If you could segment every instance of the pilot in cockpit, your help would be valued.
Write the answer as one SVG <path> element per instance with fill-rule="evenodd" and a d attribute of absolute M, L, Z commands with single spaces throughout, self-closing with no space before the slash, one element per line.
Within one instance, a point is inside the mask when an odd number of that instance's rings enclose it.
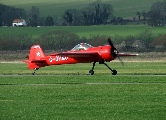
<path fill-rule="evenodd" d="M 77 51 L 86 50 L 92 47 L 92 46 L 86 43 L 81 43 L 77 45 L 70 51 Z"/>

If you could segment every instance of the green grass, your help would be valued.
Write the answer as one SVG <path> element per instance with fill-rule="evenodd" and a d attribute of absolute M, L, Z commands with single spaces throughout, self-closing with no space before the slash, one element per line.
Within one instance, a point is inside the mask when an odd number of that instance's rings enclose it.
<path fill-rule="evenodd" d="M 166 77 L 150 77 L 151 82 L 156 81 L 159 83 L 147 84 L 123 84 L 97 85 L 75 84 L 48 85 L 1 85 L 0 90 L 0 110 L 1 114 L 0 118 L 1 120 L 10 119 L 70 119 L 99 119 L 97 120 L 106 119 L 115 119 L 119 120 L 126 119 L 131 120 L 136 119 L 141 120 L 152 119 L 156 119 L 165 120 L 165 97 L 166 93 L 165 91 L 166 85 L 164 81 Z M 68 76 L 70 77 L 64 76 L 41 76 L 39 77 L 1 77 L 0 83 L 2 84 L 2 79 L 6 80 L 6 83 L 11 84 L 15 83 L 18 84 L 25 84 L 27 83 L 32 84 L 36 83 L 37 84 L 44 83 L 42 84 L 54 83 L 54 84 L 59 82 L 64 83 L 70 82 L 73 83 L 83 82 L 87 83 L 98 82 L 102 81 L 105 82 L 113 82 L 120 81 L 124 83 L 128 82 L 132 79 L 138 82 L 141 80 L 147 83 L 148 77 L 129 77 L 119 76 L 107 77 L 107 80 L 103 78 L 107 76 L 97 76 L 99 77 L 91 76 L 74 76 L 76 77 Z"/>
<path fill-rule="evenodd" d="M 1 0 L 0 3 L 17 7 L 22 7 L 28 11 L 30 10 L 31 6 L 37 6 L 40 10 L 41 16 L 43 16 L 45 17 L 49 15 L 53 16 L 53 18 L 59 17 L 57 18 L 60 19 L 61 17 L 61 16 L 66 9 L 81 9 L 87 6 L 88 4 L 93 2 L 97 0 L 90 0 L 86 1 L 80 0 L 64 0 L 66 1 L 58 0 L 46 0 L 48 1 L 42 0 L 27 0 L 29 1 L 24 0 L 20 1 L 21 0 Z M 111 4 L 113 6 L 114 10 L 115 16 L 120 17 L 124 17 L 128 18 L 129 17 L 131 18 L 137 16 L 136 14 L 138 11 L 141 12 L 144 10 L 147 12 L 148 10 L 149 12 L 151 5 L 159 0 L 139 0 L 102 0 L 102 2 Z"/>
<path fill-rule="evenodd" d="M 116 69 L 118 71 L 118 75 L 127 75 L 125 74 L 132 75 L 159 75 L 166 74 L 166 70 L 165 72 L 166 67 L 166 63 L 164 62 L 126 62 L 124 67 L 122 66 L 120 62 L 110 62 L 112 63 L 107 63 L 112 69 Z M 77 73 L 78 71 L 80 75 L 87 75 L 89 71 L 92 67 L 92 63 L 78 63 L 80 64 L 75 64 L 57 65 L 49 66 L 39 69 L 36 73 L 36 75 L 69 75 L 67 74 L 73 75 L 77 75 Z M 12 74 L 19 75 L 17 74 L 24 75 L 30 74 L 35 70 L 31 69 L 29 71 L 28 67 L 28 64 L 24 64 L 14 63 L 16 64 L 1 63 L 0 66 L 0 74 L 3 75 L 10 75 Z M 96 63 L 95 70 L 94 68 L 95 75 L 111 75 L 111 72 L 105 65 Z"/>
<path fill-rule="evenodd" d="M 124 120 L 126 119 L 131 120 L 135 119 L 140 120 L 150 120 L 148 119 L 157 120 L 165 120 L 165 107 L 166 85 L 165 76 L 111 76 L 109 70 L 103 65 L 96 64 L 95 69 L 95 75 L 91 76 L 86 74 L 92 66 L 92 64 L 74 64 L 72 65 L 67 65 L 51 66 L 43 68 L 36 72 L 36 76 L 4 76 L 0 76 L 0 120 L 13 119 L 29 119 L 27 120 L 36 119 L 72 119 L 76 120 L 91 119 L 107 119 Z M 109 63 L 109 64 L 113 69 L 117 69 L 120 75 L 135 74 L 166 74 L 165 70 L 166 66 L 165 62 L 144 62 L 140 63 L 136 62 L 126 62 L 123 68 L 119 62 Z M 8 75 L 13 74 L 20 74 L 24 75 L 29 74 L 33 71 L 28 69 L 26 64 L 18 64 L 0 63 L 0 74 L 4 74 Z M 117 83 L 115 84 L 86 84 L 88 83 Z M 48 74 L 48 76 L 37 76 L 42 74 Z M 80 75 L 73 75 L 80 71 Z M 127 83 L 137 83 L 135 84 L 125 84 Z M 55 74 L 58 76 L 50 76 Z M 70 75 L 66 74 L 70 73 Z"/>
<path fill-rule="evenodd" d="M 51 32 L 52 31 L 59 30 L 64 31 L 68 31 L 74 33 L 75 33 L 81 37 L 91 37 L 95 35 L 100 35 L 113 36 L 117 35 L 122 36 L 126 36 L 133 35 L 131 36 L 137 35 L 141 32 L 145 31 L 146 30 L 152 31 L 152 33 L 156 36 L 159 34 L 165 34 L 166 28 L 166 27 L 158 27 L 152 28 L 147 26 L 141 25 L 136 26 L 134 25 L 102 25 L 98 26 L 65 26 L 47 27 L 42 27 L 38 28 L 34 27 L 22 27 L 18 28 L 8 27 L 6 28 L 0 27 L 0 36 L 7 35 L 13 35 L 26 34 L 34 37 L 38 37 L 40 35 Z"/>
<path fill-rule="evenodd" d="M 165 101 L 164 97 L 166 94 L 165 90 L 166 84 L 156 84 L 150 85 L 144 85 L 74 85 L 36 86 L 1 86 L 0 91 L 1 89 L 1 97 L 0 103 L 1 107 L 0 112 L 1 110 L 1 117 L 0 115 L 1 120 L 8 119 L 69 119 L 75 119 L 73 120 L 82 119 L 80 120 L 87 119 L 99 119 L 97 120 L 106 119 L 115 119 L 119 120 L 126 119 L 131 120 L 136 119 L 141 120 L 156 119 L 165 120 Z"/>

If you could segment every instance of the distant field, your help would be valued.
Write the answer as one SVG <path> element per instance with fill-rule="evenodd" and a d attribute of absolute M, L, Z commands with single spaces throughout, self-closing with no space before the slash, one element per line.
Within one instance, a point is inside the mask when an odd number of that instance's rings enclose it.
<path fill-rule="evenodd" d="M 102 25 L 98 26 L 64 26 L 46 27 L 42 27 L 38 28 L 34 27 L 21 27 L 17 28 L 9 27 L 6 28 L 0 27 L 0 36 L 5 35 L 14 35 L 25 34 L 30 35 L 36 37 L 43 34 L 48 33 L 52 31 L 58 30 L 67 31 L 74 33 L 75 33 L 81 37 L 90 37 L 96 35 L 100 35 L 113 36 L 117 35 L 121 36 L 125 36 L 132 35 L 132 36 L 137 35 L 141 32 L 148 30 L 152 31 L 153 34 L 157 36 L 159 34 L 165 34 L 166 28 L 166 27 L 156 27 L 152 28 L 147 26 L 141 25 Z"/>
<path fill-rule="evenodd" d="M 48 1 L 42 0 L 21 0 L 23 1 L 17 0 L 1 0 L 0 3 L 17 7 L 22 7 L 28 11 L 30 10 L 31 6 L 37 6 L 40 10 L 41 16 L 46 16 L 50 15 L 54 18 L 56 18 L 60 19 L 63 12 L 67 9 L 80 9 L 85 7 L 90 3 L 95 1 L 97 0 L 90 0 L 86 1 L 82 0 L 61 0 L 46 0 Z M 129 17 L 131 18 L 135 16 L 136 18 L 137 14 L 136 16 L 137 11 L 142 12 L 144 9 L 146 12 L 150 10 L 151 5 L 160 0 L 102 0 L 102 2 L 111 4 L 113 6 L 115 15 L 117 17 L 123 17 L 127 18 Z"/>

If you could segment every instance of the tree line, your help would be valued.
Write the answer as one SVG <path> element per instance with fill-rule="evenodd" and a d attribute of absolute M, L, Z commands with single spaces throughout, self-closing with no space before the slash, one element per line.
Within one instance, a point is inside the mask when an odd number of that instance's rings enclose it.
<path fill-rule="evenodd" d="M 151 9 L 148 13 L 148 21 L 149 25 L 153 27 L 154 26 L 165 26 L 166 22 L 166 1 L 162 2 L 159 1 L 155 3 L 151 6 Z"/>
<path fill-rule="evenodd" d="M 32 26 L 32 27 L 36 26 L 35 27 L 39 25 L 44 26 L 44 25 L 47 26 L 52 26 L 54 25 L 53 20 L 54 19 L 50 16 L 47 16 L 45 20 L 42 19 L 44 18 L 40 18 L 40 12 L 39 8 L 38 8 L 35 6 L 31 6 L 31 9 L 27 12 L 25 9 L 21 8 L 16 8 L 14 7 L 1 4 L 0 5 L 0 26 L 11 26 L 14 19 L 20 19 L 22 18 L 26 20 L 28 26 Z"/>
<path fill-rule="evenodd" d="M 134 18 L 133 16 L 133 20 L 129 19 L 125 19 L 121 17 L 116 17 L 116 15 L 114 15 L 114 10 L 111 4 L 104 4 L 100 1 L 97 1 L 90 4 L 85 8 L 84 8 L 81 10 L 71 9 L 67 9 L 62 16 L 62 17 L 68 25 L 72 25 L 76 26 L 81 25 L 94 25 L 105 24 L 109 24 L 118 25 L 116 24 L 126 25 L 128 21 L 129 22 L 135 22 L 138 24 L 139 24 L 142 20 L 145 25 L 147 23 L 148 25 L 152 27 L 161 26 L 165 26 L 166 24 L 166 0 L 165 0 L 162 2 L 160 1 L 156 2 L 151 6 L 150 11 L 146 12 L 144 10 L 140 12 L 139 10 L 136 14 L 138 17 L 137 21 L 135 16 Z M 141 17 L 143 17 L 143 18 L 141 21 Z"/>
<path fill-rule="evenodd" d="M 153 27 L 158 26 L 165 26 L 166 22 L 166 1 L 161 2 L 161 1 L 156 2 L 151 6 L 150 11 L 146 12 L 143 10 L 144 11 L 139 11 L 135 14 L 139 17 L 136 21 L 136 17 L 133 17 L 133 20 L 129 19 L 125 19 L 121 17 L 116 17 L 116 15 L 114 15 L 114 10 L 111 4 L 102 3 L 100 0 L 96 0 L 98 1 L 91 3 L 86 7 L 82 9 L 69 9 L 65 10 L 63 14 L 62 13 L 60 22 L 57 21 L 53 19 L 53 17 L 49 15 L 45 17 L 40 18 L 40 9 L 35 6 L 31 6 L 31 9 L 28 11 L 26 11 L 22 8 L 17 8 L 1 4 L 0 5 L 0 26 L 10 26 L 12 25 L 12 21 L 17 18 L 24 18 L 26 21 L 28 26 L 47 26 L 60 25 L 65 26 L 63 25 L 74 26 L 97 25 L 104 24 L 113 24 L 115 25 L 120 24 L 124 25 L 128 22 L 133 22 L 133 21 L 138 23 L 141 21 L 141 17 L 143 17 L 142 21 L 143 21 L 144 25 L 146 22 L 148 25 Z"/>
<path fill-rule="evenodd" d="M 105 24 L 107 23 L 107 19 L 108 21 L 114 14 L 113 15 L 114 11 L 113 8 L 111 4 L 104 4 L 100 1 L 95 1 L 97 2 L 94 2 L 90 4 L 86 7 L 80 10 L 76 9 L 67 9 L 62 16 L 63 20 L 66 20 L 64 21 L 68 24 L 67 25 L 79 26 L 77 25 L 94 25 Z"/>
<path fill-rule="evenodd" d="M 96 25 L 106 23 L 110 16 L 113 15 L 113 7 L 109 4 L 103 4 L 99 1 L 87 5 L 89 6 L 81 10 L 73 9 L 69 9 L 65 10 L 62 16 L 61 15 L 62 19 L 61 25 L 78 25 Z M 14 19 L 23 18 L 26 20 L 28 26 L 52 26 L 56 23 L 55 22 L 52 17 L 52 16 L 49 15 L 45 18 L 41 18 L 40 15 L 40 9 L 35 6 L 31 6 L 31 8 L 28 12 L 26 11 L 22 8 L 17 8 L 1 4 L 0 5 L 0 26 L 11 26 Z"/>
<path fill-rule="evenodd" d="M 146 12 L 145 11 L 139 12 L 137 12 L 138 20 L 140 20 L 141 16 L 143 16 L 143 20 L 144 22 L 147 21 L 148 25 L 152 27 L 161 26 L 165 26 L 166 24 L 166 0 L 165 0 L 162 2 L 160 1 L 156 2 L 151 6 L 150 11 Z"/>
<path fill-rule="evenodd" d="M 22 17 L 26 19 L 27 17 L 26 11 L 22 8 L 17 8 L 1 4 L 0 5 L 0 26 L 11 26 L 13 21 L 15 18 L 19 18 Z"/>

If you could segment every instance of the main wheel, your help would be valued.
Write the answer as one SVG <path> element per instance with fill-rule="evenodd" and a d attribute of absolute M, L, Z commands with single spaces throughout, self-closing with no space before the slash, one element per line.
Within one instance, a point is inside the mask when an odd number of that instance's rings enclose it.
<path fill-rule="evenodd" d="M 94 73 L 93 69 L 92 71 L 91 69 L 89 72 L 90 75 L 93 75 Z"/>
<path fill-rule="evenodd" d="M 112 75 L 116 75 L 117 73 L 117 71 L 116 70 L 112 70 Z"/>

